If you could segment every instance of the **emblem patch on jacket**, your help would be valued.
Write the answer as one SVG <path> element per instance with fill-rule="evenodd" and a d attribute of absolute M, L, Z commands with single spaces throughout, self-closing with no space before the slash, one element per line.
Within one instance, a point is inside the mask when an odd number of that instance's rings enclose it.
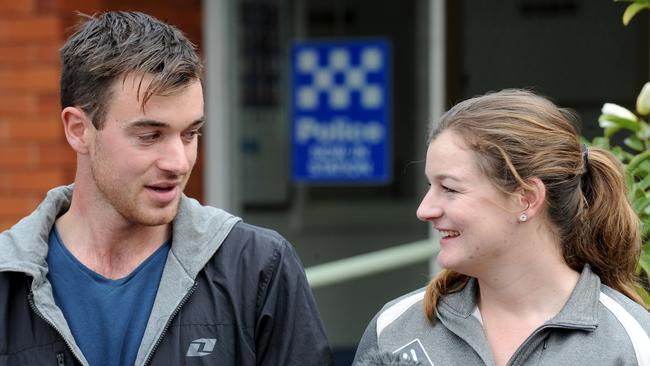
<path fill-rule="evenodd" d="M 399 354 L 402 359 L 411 361 L 422 364 L 428 364 L 434 366 L 433 363 L 424 349 L 420 340 L 417 338 L 412 341 L 401 347 L 393 352 L 393 354 Z"/>
<path fill-rule="evenodd" d="M 190 344 L 187 352 L 186 357 L 201 357 L 211 354 L 215 346 L 217 340 L 213 338 L 202 338 L 200 339 L 193 340 Z"/>

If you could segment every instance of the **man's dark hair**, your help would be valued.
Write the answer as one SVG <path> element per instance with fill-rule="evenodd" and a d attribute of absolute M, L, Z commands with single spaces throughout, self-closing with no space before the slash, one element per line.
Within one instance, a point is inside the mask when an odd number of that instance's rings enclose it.
<path fill-rule="evenodd" d="M 118 11 L 104 13 L 97 16 L 84 16 L 87 20 L 79 24 L 77 31 L 69 38 L 60 51 L 62 67 L 60 87 L 62 108 L 75 105 L 89 115 L 95 127 L 100 130 L 103 126 L 108 102 L 111 96 L 111 87 L 116 80 L 123 80 L 131 74 L 139 78 L 138 94 L 145 75 L 152 75 L 153 79 L 145 91 L 141 103 L 142 109 L 152 95 L 169 95 L 181 89 L 194 80 L 202 80 L 202 63 L 196 52 L 195 46 L 176 28 L 153 17 L 139 12 L 129 12 Z"/>

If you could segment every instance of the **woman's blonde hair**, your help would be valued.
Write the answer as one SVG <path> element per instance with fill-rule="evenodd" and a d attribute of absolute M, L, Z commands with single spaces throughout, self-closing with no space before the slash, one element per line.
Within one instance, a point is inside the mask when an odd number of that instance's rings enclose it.
<path fill-rule="evenodd" d="M 433 126 L 429 135 L 429 144 L 444 130 L 451 130 L 463 139 L 475 154 L 478 166 L 495 186 L 507 193 L 512 193 L 519 189 L 527 190 L 529 178 L 537 177 L 544 183 L 549 217 L 559 238 L 562 254 L 568 266 L 579 272 L 587 263 L 603 283 L 621 292 L 638 303 L 644 304 L 635 290 L 636 283 L 635 269 L 641 252 L 640 222 L 628 201 L 622 166 L 610 152 L 599 148 L 581 146 L 575 125 L 578 118 L 569 111 L 558 107 L 546 98 L 525 90 L 509 89 L 469 99 L 456 105 L 443 115 L 439 124 Z M 443 270 L 427 286 L 424 302 L 426 316 L 433 324 L 438 301 L 443 295 L 459 291 L 467 284 L 470 277 L 450 270 Z"/>

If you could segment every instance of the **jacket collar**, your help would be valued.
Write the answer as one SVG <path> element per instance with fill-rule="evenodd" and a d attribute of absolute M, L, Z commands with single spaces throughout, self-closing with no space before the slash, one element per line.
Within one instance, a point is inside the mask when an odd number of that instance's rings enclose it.
<path fill-rule="evenodd" d="M 590 267 L 587 263 L 583 268 L 577 283 L 568 300 L 559 313 L 548 321 L 546 325 L 560 325 L 578 328 L 591 329 L 597 325 L 598 317 L 598 307 L 601 284 L 599 277 L 591 271 Z M 438 307 L 438 311 L 448 316 L 459 317 L 465 319 L 469 317 L 477 306 L 476 301 L 478 290 L 478 280 L 475 278 L 471 278 L 466 286 L 459 292 L 447 295 L 441 299 L 441 303 Z"/>
<path fill-rule="evenodd" d="M 17 271 L 26 273 L 32 277 L 38 282 L 43 281 L 47 272 L 47 265 L 46 260 L 48 249 L 48 239 L 50 231 L 58 217 L 68 210 L 72 197 L 74 185 L 69 185 L 55 188 L 49 191 L 44 200 L 35 211 L 20 221 L 10 229 L 0 234 L 0 271 Z M 172 251 L 188 276 L 193 278 L 217 250 L 233 225 L 241 219 L 217 208 L 201 205 L 195 200 L 182 195 L 179 205 L 178 213 L 173 222 L 173 238 Z"/>

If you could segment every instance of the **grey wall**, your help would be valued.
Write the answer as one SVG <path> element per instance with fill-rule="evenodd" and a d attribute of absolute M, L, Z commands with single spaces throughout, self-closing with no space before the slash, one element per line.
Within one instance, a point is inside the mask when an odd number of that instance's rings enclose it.
<path fill-rule="evenodd" d="M 603 102 L 613 102 L 633 108 L 636 96 L 648 78 L 648 13 L 640 13 L 627 28 L 622 23 L 622 13 L 628 3 L 617 3 L 605 0 L 516 0 L 482 1 L 465 0 L 459 2 L 459 48 L 456 56 L 461 68 L 455 79 L 460 91 L 458 96 L 462 99 L 489 91 L 510 87 L 531 87 L 550 97 L 562 106 L 575 109 L 583 118 L 584 132 L 590 134 L 597 133 L 595 126 Z"/>

